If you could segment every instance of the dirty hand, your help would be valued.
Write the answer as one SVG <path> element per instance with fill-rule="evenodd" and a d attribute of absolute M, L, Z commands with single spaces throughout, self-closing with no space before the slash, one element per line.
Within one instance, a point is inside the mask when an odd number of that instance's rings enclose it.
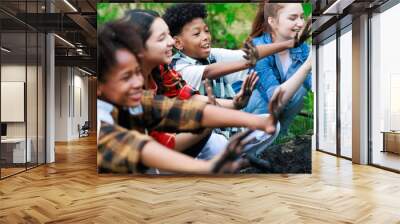
<path fill-rule="evenodd" d="M 218 105 L 218 104 L 214 95 L 211 87 L 209 83 L 209 79 L 205 79 L 204 82 L 204 84 L 206 91 L 208 99 L 208 103 L 214 105 Z"/>
<path fill-rule="evenodd" d="M 248 61 L 248 65 L 251 67 L 255 66 L 256 63 L 259 58 L 259 53 L 257 49 L 254 45 L 251 40 L 246 42 L 245 42 L 244 46 L 242 49 L 245 53 L 246 54 L 242 57 L 244 58 Z"/>
<path fill-rule="evenodd" d="M 253 72 L 246 77 L 242 85 L 240 92 L 235 96 L 233 100 L 233 104 L 235 109 L 240 109 L 244 108 L 247 104 L 253 91 L 258 80 L 258 78 L 257 73 L 253 71 Z"/>
<path fill-rule="evenodd" d="M 282 99 L 284 94 L 284 91 L 280 86 L 275 89 L 274 93 L 270 99 L 269 104 L 269 111 L 272 116 L 271 116 L 273 124 L 277 125 L 276 124 L 280 118 L 282 110 L 284 109 L 285 103 Z"/>
<path fill-rule="evenodd" d="M 294 41 L 294 45 L 293 47 L 295 48 L 299 46 L 305 41 L 312 35 L 311 30 L 311 19 L 309 19 L 306 23 L 306 24 L 302 30 L 296 34 Z"/>
<path fill-rule="evenodd" d="M 245 138 L 253 131 L 249 130 L 244 132 L 236 134 L 230 139 L 228 144 L 225 150 L 220 154 L 211 160 L 211 172 L 220 174 L 227 173 L 236 173 L 242 168 L 248 165 L 247 159 L 241 157 L 245 145 L 252 140 Z"/>

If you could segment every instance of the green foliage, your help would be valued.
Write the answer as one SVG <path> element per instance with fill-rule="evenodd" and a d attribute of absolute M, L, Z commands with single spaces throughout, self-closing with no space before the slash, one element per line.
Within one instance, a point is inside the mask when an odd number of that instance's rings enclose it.
<path fill-rule="evenodd" d="M 208 17 L 206 21 L 210 28 L 212 33 L 213 47 L 235 49 L 240 48 L 250 32 L 252 22 L 254 18 L 257 8 L 257 4 L 239 3 L 215 3 L 211 4 L 206 4 L 208 13 Z M 162 15 L 167 7 L 168 7 L 175 3 L 99 3 L 97 6 L 98 22 L 98 26 L 100 26 L 106 22 L 121 18 L 126 10 L 138 8 L 145 9 L 150 9 L 156 11 Z"/>
<path fill-rule="evenodd" d="M 314 121 L 313 117 L 314 101 L 314 94 L 312 91 L 308 91 L 306 96 L 304 98 L 304 105 L 302 110 L 300 114 L 295 117 L 293 121 L 289 127 L 287 135 L 283 136 L 280 136 L 276 142 L 276 144 L 279 144 L 287 142 L 299 135 L 309 135 L 313 134 L 313 129 Z"/>
<path fill-rule="evenodd" d="M 98 3 L 97 6 L 97 20 L 98 26 L 103 24 L 109 21 L 115 20 L 118 16 L 118 14 L 120 11 L 119 7 L 114 7 L 117 6 L 112 4 L 106 3 Z"/>
<path fill-rule="evenodd" d="M 302 4 L 303 8 L 305 17 L 308 18 L 310 15 L 311 17 L 312 11 L 312 4 L 310 3 L 304 3 Z"/>
<path fill-rule="evenodd" d="M 208 14 L 207 23 L 210 27 L 213 41 L 213 47 L 236 49 L 240 48 L 250 32 L 252 22 L 255 16 L 257 9 L 257 4 L 239 3 L 232 3 L 228 4 L 220 3 L 215 3 L 213 4 L 207 4 L 207 10 Z"/>

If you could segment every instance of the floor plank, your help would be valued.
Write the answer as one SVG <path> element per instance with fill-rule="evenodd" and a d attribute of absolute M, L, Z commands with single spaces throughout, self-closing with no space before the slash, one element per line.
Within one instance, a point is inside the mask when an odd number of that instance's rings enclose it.
<path fill-rule="evenodd" d="M 96 144 L 94 136 L 65 144 L 59 143 L 56 147 L 56 163 L 39 167 L 0 181 L 0 223 L 165 223 L 400 223 L 400 175 L 369 166 L 354 165 L 350 161 L 338 158 L 319 152 L 313 152 L 313 175 L 246 175 L 235 177 L 146 177 L 97 175 L 96 170 Z"/>

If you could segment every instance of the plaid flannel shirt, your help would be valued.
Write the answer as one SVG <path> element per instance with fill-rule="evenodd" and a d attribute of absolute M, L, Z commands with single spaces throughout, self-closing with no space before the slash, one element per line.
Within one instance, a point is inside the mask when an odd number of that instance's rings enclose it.
<path fill-rule="evenodd" d="M 128 123 L 123 126 L 129 125 L 129 129 L 123 128 L 115 122 L 119 120 L 120 112 L 117 108 L 103 101 L 98 100 L 98 111 L 101 124 L 98 140 L 98 158 L 97 163 L 99 172 L 132 173 L 142 172 L 142 167 L 140 163 L 140 152 L 144 146 L 149 141 L 154 140 L 145 134 L 150 130 L 174 132 L 184 131 L 185 132 L 194 132 L 202 130 L 201 123 L 204 108 L 206 104 L 204 102 L 188 100 L 189 101 L 183 101 L 167 98 L 159 95 L 154 97 L 153 93 L 146 91 L 141 101 L 142 114 L 128 114 L 125 118 Z M 105 105 L 109 109 L 104 109 L 100 104 Z"/>
<path fill-rule="evenodd" d="M 173 97 L 177 97 L 180 99 L 187 99 L 194 95 L 199 93 L 198 91 L 184 81 L 182 77 L 178 72 L 171 68 L 167 65 L 161 65 L 152 71 L 152 76 L 155 81 L 157 85 L 157 95 L 164 95 L 171 98 Z"/>
<path fill-rule="evenodd" d="M 180 74 L 166 65 L 161 65 L 152 71 L 152 78 L 153 78 L 149 84 L 150 88 L 157 94 L 166 96 L 172 98 L 176 97 L 181 100 L 185 100 L 189 98 L 198 93 L 194 88 L 186 83 L 182 78 Z M 175 149 L 175 133 L 170 133 L 153 131 L 149 134 L 161 144 L 171 149 Z"/>

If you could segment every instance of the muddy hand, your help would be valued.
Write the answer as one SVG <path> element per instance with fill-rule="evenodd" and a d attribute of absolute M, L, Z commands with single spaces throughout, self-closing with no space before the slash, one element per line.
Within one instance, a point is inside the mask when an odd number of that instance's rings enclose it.
<path fill-rule="evenodd" d="M 305 41 L 312 35 L 311 30 L 311 19 L 309 19 L 304 27 L 301 31 L 297 33 L 294 42 L 294 48 L 298 47 L 299 46 Z"/>
<path fill-rule="evenodd" d="M 248 61 L 248 65 L 251 67 L 255 66 L 256 63 L 259 58 L 259 54 L 257 49 L 254 45 L 251 40 L 246 42 L 245 42 L 244 46 L 242 49 L 245 53 L 246 54 L 242 57 L 244 58 Z"/>
<path fill-rule="evenodd" d="M 253 91 L 258 80 L 258 76 L 256 72 L 253 71 L 253 72 L 246 77 L 242 85 L 240 92 L 235 96 L 233 100 L 233 104 L 235 109 L 240 109 L 244 108 L 247 104 Z"/>
<path fill-rule="evenodd" d="M 235 173 L 248 164 L 248 162 L 245 158 L 241 157 L 245 145 L 253 139 L 245 139 L 253 131 L 249 130 L 244 132 L 234 135 L 230 140 L 224 152 L 217 158 L 212 167 L 212 173 Z"/>
<path fill-rule="evenodd" d="M 284 90 L 282 88 L 278 87 L 277 87 L 274 92 L 274 93 L 271 98 L 268 107 L 269 105 L 269 111 L 272 116 L 273 122 L 275 124 L 277 123 L 280 118 L 282 110 L 283 110 L 285 104 L 282 100 L 284 94 Z"/>
<path fill-rule="evenodd" d="M 213 105 L 217 105 L 217 102 L 212 90 L 212 89 L 209 83 L 209 79 L 205 79 L 204 82 L 204 84 L 206 91 L 208 99 L 208 103 Z"/>

